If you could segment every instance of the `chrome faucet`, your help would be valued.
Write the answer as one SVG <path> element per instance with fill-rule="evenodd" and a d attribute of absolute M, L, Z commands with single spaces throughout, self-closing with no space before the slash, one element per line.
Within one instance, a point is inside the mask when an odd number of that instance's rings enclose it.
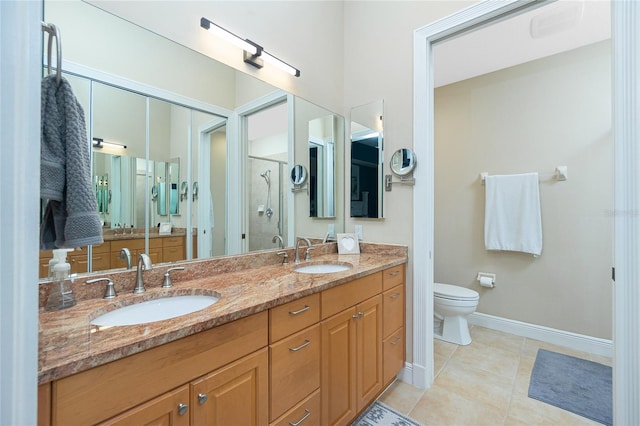
<path fill-rule="evenodd" d="M 274 235 L 274 236 L 272 239 L 272 243 L 276 243 L 276 240 L 278 243 L 278 248 L 284 248 L 284 242 L 282 236 L 278 235 Z"/>
<path fill-rule="evenodd" d="M 132 268 L 131 255 L 130 250 L 127 248 L 122 248 L 119 255 L 119 259 L 124 260 L 126 260 L 127 264 L 127 269 L 131 269 Z"/>
<path fill-rule="evenodd" d="M 137 267 L 137 276 L 136 285 L 134 289 L 134 293 L 138 294 L 140 293 L 144 293 L 146 289 L 145 289 L 143 281 L 143 270 L 147 270 L 152 268 L 152 263 L 150 258 L 147 254 L 142 253 L 139 256 Z"/>
<path fill-rule="evenodd" d="M 306 261 L 310 260 L 310 254 L 309 250 L 313 247 L 311 247 L 311 243 L 308 238 L 301 237 L 297 237 L 296 240 L 295 250 L 294 255 L 294 263 L 300 263 L 299 248 L 300 243 L 301 241 L 305 241 L 307 248 L 305 256 Z"/>

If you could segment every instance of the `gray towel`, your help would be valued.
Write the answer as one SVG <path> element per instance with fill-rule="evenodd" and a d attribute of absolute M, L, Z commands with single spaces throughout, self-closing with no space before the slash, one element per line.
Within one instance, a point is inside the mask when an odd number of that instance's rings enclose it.
<path fill-rule="evenodd" d="M 54 74 L 43 78 L 41 89 L 41 198 L 48 200 L 41 227 L 40 246 L 43 250 L 57 248 L 69 248 L 103 243 L 102 229 L 91 181 L 91 157 L 87 136 L 83 109 L 77 100 L 68 81 L 63 77 L 58 85 Z"/>

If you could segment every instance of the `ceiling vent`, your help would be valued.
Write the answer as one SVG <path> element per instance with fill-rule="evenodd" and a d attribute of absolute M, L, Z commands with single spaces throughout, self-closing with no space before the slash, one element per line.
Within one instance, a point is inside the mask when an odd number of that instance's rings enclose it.
<path fill-rule="evenodd" d="M 569 29 L 578 25 L 582 19 L 584 7 L 583 1 L 572 1 L 570 2 L 564 2 L 556 3 L 555 7 L 533 17 L 530 22 L 530 34 L 532 38 L 540 38 L 549 36 Z"/>

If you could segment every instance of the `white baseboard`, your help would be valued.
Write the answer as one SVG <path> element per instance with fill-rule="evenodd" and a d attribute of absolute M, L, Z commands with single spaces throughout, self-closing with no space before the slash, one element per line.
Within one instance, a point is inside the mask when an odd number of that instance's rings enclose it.
<path fill-rule="evenodd" d="M 404 382 L 409 384 L 413 384 L 413 364 L 406 362 L 404 368 L 400 370 L 396 377 L 400 380 Z"/>
<path fill-rule="evenodd" d="M 476 312 L 468 316 L 468 324 L 505 332 L 524 337 L 534 339 L 588 353 L 609 357 L 613 357 L 613 344 L 611 340 L 603 339 L 560 330 L 547 327 L 494 316 Z"/>

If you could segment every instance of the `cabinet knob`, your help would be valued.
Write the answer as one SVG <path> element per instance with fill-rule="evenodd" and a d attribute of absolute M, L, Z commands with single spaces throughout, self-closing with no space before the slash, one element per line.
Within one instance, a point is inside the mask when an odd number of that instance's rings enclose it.
<path fill-rule="evenodd" d="M 206 394 L 200 393 L 197 396 L 199 404 L 203 404 L 208 400 L 208 396 Z"/>
<path fill-rule="evenodd" d="M 360 317 L 364 317 L 365 315 L 365 313 L 361 311 L 359 313 L 358 311 L 358 316 Z"/>
<path fill-rule="evenodd" d="M 179 415 L 183 415 L 187 413 L 188 411 L 188 405 L 181 403 L 179 403 L 178 406 L 178 413 Z"/>
<path fill-rule="evenodd" d="M 356 320 L 360 318 L 359 317 L 358 315 L 352 315 L 352 318 Z"/>

